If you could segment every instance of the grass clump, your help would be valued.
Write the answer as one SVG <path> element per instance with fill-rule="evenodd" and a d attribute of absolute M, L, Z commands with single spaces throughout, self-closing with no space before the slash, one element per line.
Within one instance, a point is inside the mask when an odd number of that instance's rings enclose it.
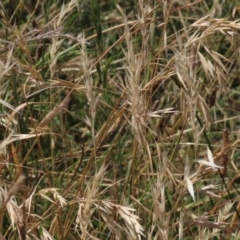
<path fill-rule="evenodd" d="M 56 1 L 2 2 L 0 8 L 1 21 L 0 62 L 0 104 L 1 108 L 0 123 L 0 173 L 1 177 L 0 196 L 0 239 L 239 239 L 240 206 L 238 194 L 239 168 L 238 158 L 239 132 L 239 66 L 239 7 L 235 1 L 154 1 L 150 3 L 142 0 L 113 2 L 92 0 L 78 1 Z"/>

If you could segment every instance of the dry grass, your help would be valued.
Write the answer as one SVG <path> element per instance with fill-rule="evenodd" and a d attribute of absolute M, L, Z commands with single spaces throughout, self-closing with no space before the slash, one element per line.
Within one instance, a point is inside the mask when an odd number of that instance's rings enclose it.
<path fill-rule="evenodd" d="M 240 202 L 238 185 L 239 177 L 238 145 L 240 141 L 238 112 L 240 91 L 239 86 L 239 7 L 236 2 L 220 1 L 154 1 L 150 3 L 142 0 L 113 3 L 94 0 L 78 1 L 74 0 L 62 2 L 56 0 L 47 2 L 2 1 L 0 5 L 1 24 L 0 59 L 0 103 L 2 110 L 0 125 L 0 173 L 1 177 L 0 196 L 0 239 L 185 239 L 239 239 Z"/>

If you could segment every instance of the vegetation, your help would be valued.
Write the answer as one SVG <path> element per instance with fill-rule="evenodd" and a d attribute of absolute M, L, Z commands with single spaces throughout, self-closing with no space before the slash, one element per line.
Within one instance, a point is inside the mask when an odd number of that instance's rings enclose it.
<path fill-rule="evenodd" d="M 0 173 L 1 177 L 0 196 L 0 239 L 180 239 L 240 239 L 239 162 L 239 136 L 240 59 L 239 55 L 240 25 L 239 20 L 240 2 L 227 0 L 160 1 L 100 1 L 96 0 L 10 1 L 3 0 L 0 4 L 1 27 L 0 52 L 0 111 Z"/>

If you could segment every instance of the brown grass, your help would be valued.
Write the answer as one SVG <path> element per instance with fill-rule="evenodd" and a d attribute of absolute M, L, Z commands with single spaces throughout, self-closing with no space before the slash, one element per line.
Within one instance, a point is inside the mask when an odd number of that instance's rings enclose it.
<path fill-rule="evenodd" d="M 0 56 L 0 104 L 2 111 L 0 118 L 0 173 L 1 177 L 0 196 L 0 239 L 196 239 L 239 239 L 239 229 L 240 209 L 238 183 L 239 178 L 238 147 L 240 141 L 238 127 L 239 93 L 239 7 L 236 2 L 218 1 L 163 1 L 149 2 L 143 0 L 113 3 L 94 0 L 81 2 L 73 0 L 64 3 L 56 0 L 52 2 L 34 1 L 30 2 L 2 1 L 0 5 L 1 27 Z"/>

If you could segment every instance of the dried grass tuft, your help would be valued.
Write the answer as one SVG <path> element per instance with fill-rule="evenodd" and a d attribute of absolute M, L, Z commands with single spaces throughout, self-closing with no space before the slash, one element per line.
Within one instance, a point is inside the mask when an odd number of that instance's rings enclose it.
<path fill-rule="evenodd" d="M 234 2 L 230 4 L 226 1 L 163 1 L 153 2 L 140 0 L 134 5 L 128 2 L 120 1 L 115 5 L 105 1 L 84 1 L 68 0 L 64 4 L 59 1 L 40 1 L 0 2 L 1 35 L 0 48 L 0 200 L 0 239 L 180 239 L 238 239 L 239 235 L 240 208 L 237 185 L 239 177 L 238 147 L 239 143 L 239 54 L 239 6 Z"/>

